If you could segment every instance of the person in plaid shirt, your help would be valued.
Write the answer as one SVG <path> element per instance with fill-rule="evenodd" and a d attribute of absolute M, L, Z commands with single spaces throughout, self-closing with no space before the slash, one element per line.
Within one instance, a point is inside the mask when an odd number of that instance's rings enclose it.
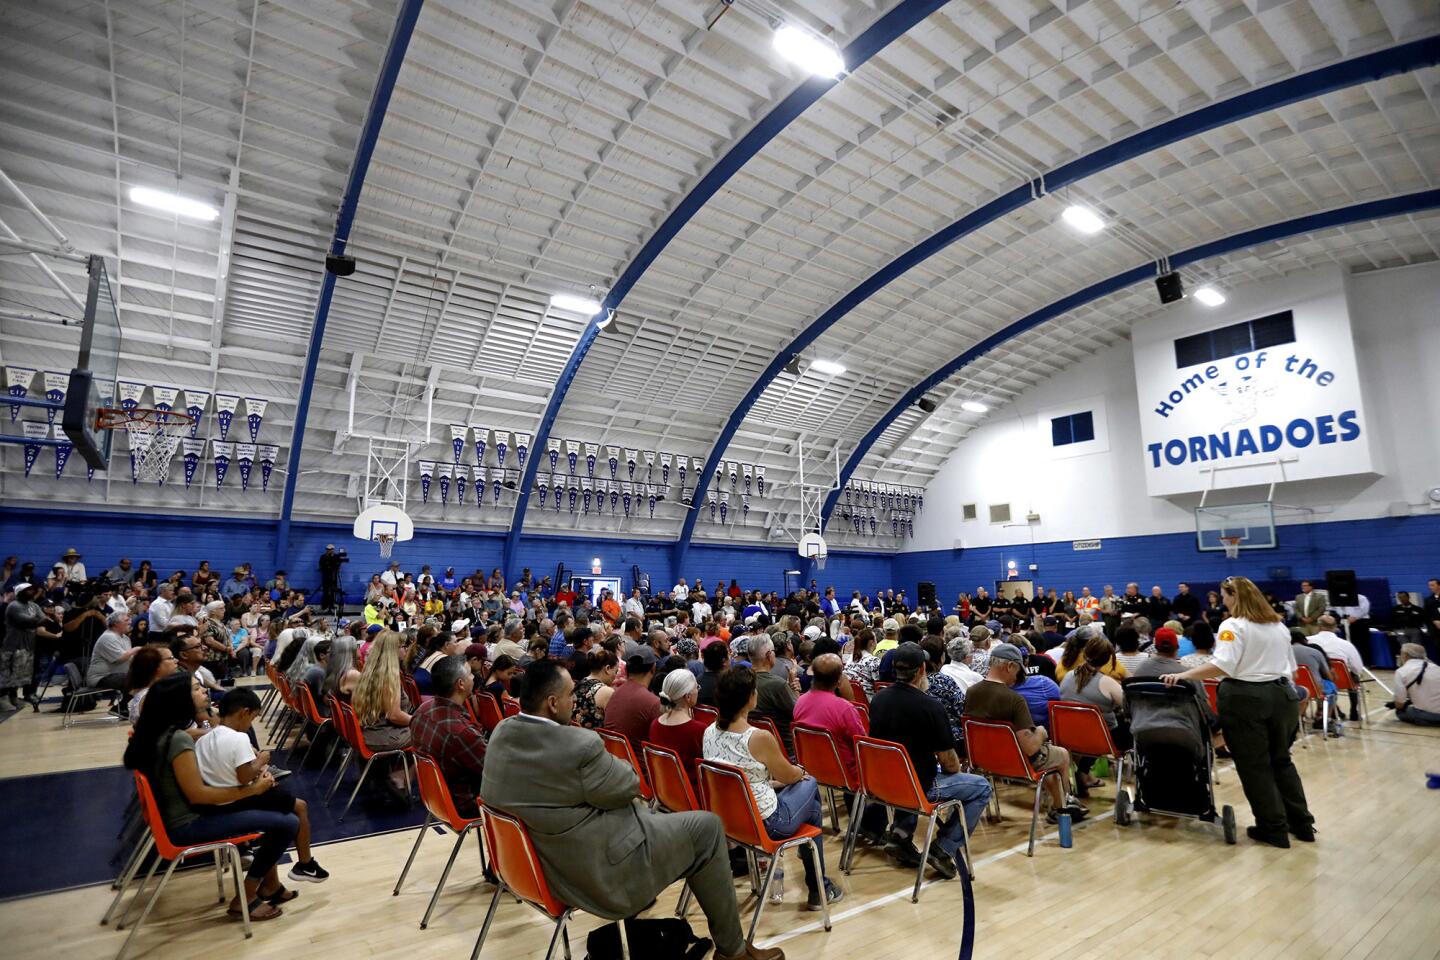
<path fill-rule="evenodd" d="M 477 798 L 481 782 L 486 748 L 485 732 L 470 716 L 464 703 L 474 691 L 474 681 L 464 656 L 448 656 L 436 662 L 431 669 L 433 696 L 416 710 L 410 723 L 411 741 L 416 751 L 434 759 L 442 772 L 458 812 L 465 817 L 478 817 Z"/>

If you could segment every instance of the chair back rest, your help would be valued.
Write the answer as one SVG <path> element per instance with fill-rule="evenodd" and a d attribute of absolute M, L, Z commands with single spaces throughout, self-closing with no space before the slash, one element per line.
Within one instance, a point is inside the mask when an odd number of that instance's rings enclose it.
<path fill-rule="evenodd" d="M 678 753 L 671 749 L 647 741 L 642 744 L 642 753 L 650 784 L 659 803 L 670 812 L 687 812 L 701 809 L 694 793 L 689 776 Z"/>
<path fill-rule="evenodd" d="M 712 706 L 697 704 L 693 709 L 693 718 L 709 725 L 713 724 L 718 718 L 718 710 Z"/>
<path fill-rule="evenodd" d="M 600 735 L 607 752 L 616 758 L 630 765 L 639 778 L 640 796 L 648 801 L 653 795 L 644 770 L 638 761 L 627 737 L 613 730 L 606 728 L 596 728 L 595 732 Z"/>
<path fill-rule="evenodd" d="M 333 713 L 332 717 L 341 736 L 356 753 L 358 759 L 368 760 L 372 753 L 365 745 L 363 733 L 353 706 L 337 698 L 332 698 Z"/>
<path fill-rule="evenodd" d="M 733 841 L 752 847 L 764 847 L 769 840 L 754 796 L 743 772 L 733 765 L 706 759 L 699 766 L 702 794 L 706 808 L 720 818 L 726 834 Z"/>
<path fill-rule="evenodd" d="M 860 785 L 867 795 L 884 803 L 912 810 L 929 811 L 930 805 L 923 791 L 911 759 L 901 744 L 868 736 L 856 737 L 855 744 L 860 776 Z"/>
<path fill-rule="evenodd" d="M 283 702 L 291 709 L 300 712 L 294 696 L 292 688 L 285 674 L 279 673 L 276 678 L 276 682 Z"/>
<path fill-rule="evenodd" d="M 850 692 L 849 699 L 853 702 L 860 705 L 867 706 L 869 701 L 862 684 L 857 681 L 852 680 L 847 685 Z"/>
<path fill-rule="evenodd" d="M 518 715 L 521 711 L 520 705 L 516 699 L 506 696 L 501 701 L 502 718 L 508 718 Z"/>
<path fill-rule="evenodd" d="M 545 878 L 539 858 L 526 828 L 519 819 L 489 806 L 482 808 L 484 828 L 493 868 L 508 889 L 517 896 L 539 908 L 552 918 L 558 918 L 565 912 L 566 906 L 553 896 Z"/>
<path fill-rule="evenodd" d="M 307 683 L 301 683 L 295 687 L 297 703 L 301 715 L 309 722 L 318 726 L 322 725 L 328 720 L 320 712 L 312 691 Z"/>
<path fill-rule="evenodd" d="M 143 819 L 153 835 L 158 855 L 163 859 L 172 860 L 178 856 L 181 850 L 169 838 L 152 789 L 147 776 L 138 770 L 132 772 L 133 777 Z"/>
<path fill-rule="evenodd" d="M 271 684 L 277 688 L 279 687 L 279 679 L 280 675 L 276 667 L 273 662 L 267 660 L 264 664 L 265 673 Z"/>
<path fill-rule="evenodd" d="M 447 783 L 438 764 L 431 756 L 415 754 L 417 777 L 421 799 L 425 806 L 435 818 L 445 823 L 458 833 L 471 821 L 461 815 L 455 805 Z"/>
<path fill-rule="evenodd" d="M 409 702 L 411 711 L 418 709 L 423 699 L 417 684 L 412 675 L 402 670 L 400 675 L 402 692 Z"/>
<path fill-rule="evenodd" d="M 1355 684 L 1347 662 L 1343 658 L 1327 657 L 1332 678 L 1338 690 L 1348 690 L 1355 689 Z"/>
<path fill-rule="evenodd" d="M 1118 754 L 1103 715 L 1097 706 L 1089 703 L 1052 700 L 1049 704 L 1049 729 L 1053 742 L 1077 755 L 1091 757 L 1116 757 Z"/>
<path fill-rule="evenodd" d="M 892 682 L 888 681 L 882 681 L 876 680 L 872 685 L 875 693 L 878 693 L 882 690 L 891 686 L 892 686 Z"/>
<path fill-rule="evenodd" d="M 487 733 L 492 733 L 504 718 L 498 703 L 489 691 L 476 691 L 467 702 L 467 706 L 475 720 L 485 729 Z"/>
<path fill-rule="evenodd" d="M 853 705 L 859 716 L 863 727 L 868 734 L 870 727 L 870 712 L 867 703 L 859 701 L 853 701 Z"/>
<path fill-rule="evenodd" d="M 1014 728 L 1008 723 L 967 718 L 964 722 L 965 741 L 972 766 L 982 771 L 1005 778 L 1034 781 L 1037 775 L 1020 745 Z"/>
<path fill-rule="evenodd" d="M 1306 691 L 1308 699 L 1323 699 L 1323 692 L 1314 675 L 1307 665 L 1299 664 L 1294 679 L 1297 686 Z"/>
<path fill-rule="evenodd" d="M 797 761 L 801 766 L 822 785 L 853 791 L 858 788 L 838 753 L 838 746 L 832 733 L 828 730 L 799 722 L 792 725 Z"/>
<path fill-rule="evenodd" d="M 1217 716 L 1219 715 L 1218 700 L 1218 692 L 1220 681 L 1212 678 L 1203 680 L 1202 682 L 1208 702 L 1213 713 Z"/>
<path fill-rule="evenodd" d="M 752 712 L 746 720 L 750 725 L 764 730 L 772 735 L 782 752 L 786 752 L 786 745 L 781 736 L 778 726 L 772 718 Z"/>

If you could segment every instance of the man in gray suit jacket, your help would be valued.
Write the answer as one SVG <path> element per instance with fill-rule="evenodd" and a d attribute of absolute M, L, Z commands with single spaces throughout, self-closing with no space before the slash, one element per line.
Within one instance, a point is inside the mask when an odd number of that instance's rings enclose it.
<path fill-rule="evenodd" d="M 527 826 L 553 893 L 564 903 L 606 919 L 628 918 L 646 909 L 665 888 L 685 877 L 707 918 L 718 960 L 783 960 L 783 950 L 756 948 L 743 940 L 723 829 L 719 818 L 708 812 L 655 814 L 638 802 L 639 778 L 631 766 L 609 755 L 595 732 L 570 725 L 574 702 L 572 677 L 554 660 L 539 660 L 528 666 L 520 699 L 522 713 L 497 726 L 489 742 L 481 788 L 483 803 L 514 815 Z"/>

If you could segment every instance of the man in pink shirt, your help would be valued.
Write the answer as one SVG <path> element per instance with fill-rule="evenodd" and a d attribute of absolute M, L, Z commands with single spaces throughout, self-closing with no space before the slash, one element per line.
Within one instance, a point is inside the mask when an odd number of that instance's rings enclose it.
<path fill-rule="evenodd" d="M 833 736 L 841 761 L 852 779 L 858 783 L 859 773 L 853 745 L 853 739 L 866 733 L 858 712 L 850 701 L 839 695 L 837 688 L 843 675 L 843 664 L 838 654 L 828 653 L 815 658 L 812 665 L 813 678 L 810 689 L 798 698 L 794 707 L 793 722 L 825 730 Z M 847 795 L 847 804 L 853 803 L 853 798 Z"/>

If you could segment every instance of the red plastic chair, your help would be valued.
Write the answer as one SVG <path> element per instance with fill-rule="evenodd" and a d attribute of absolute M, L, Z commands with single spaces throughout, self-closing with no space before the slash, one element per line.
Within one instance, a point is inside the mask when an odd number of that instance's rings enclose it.
<path fill-rule="evenodd" d="M 1329 703 L 1320 684 L 1307 665 L 1299 664 L 1294 678 L 1296 685 L 1307 693 L 1307 702 L 1301 713 L 1302 747 L 1308 749 L 1309 730 L 1310 724 L 1307 717 L 1310 705 L 1317 704 L 1321 715 L 1322 733 L 1326 739 L 1329 735 Z"/>
<path fill-rule="evenodd" d="M 850 692 L 849 699 L 854 703 L 868 707 L 869 700 L 861 683 L 852 679 L 848 685 Z"/>
<path fill-rule="evenodd" d="M 297 736 L 296 744 L 308 724 L 313 726 L 311 733 L 311 742 L 302 756 L 299 765 L 303 769 L 309 754 L 318 740 L 321 729 L 330 722 L 330 718 L 320 713 L 312 691 L 306 683 L 300 683 L 294 689 L 294 697 L 299 714 L 306 724 L 301 724 L 301 729 Z M 293 754 L 293 745 L 290 752 Z"/>
<path fill-rule="evenodd" d="M 672 749 L 646 741 L 642 743 L 642 755 L 657 807 L 669 812 L 697 811 L 703 809 L 696 797 L 690 778 L 678 753 Z M 688 881 L 684 886 L 676 908 L 676 917 L 683 917 L 689 900 L 690 890 Z"/>
<path fill-rule="evenodd" d="M 1203 680 L 1202 682 L 1208 702 L 1212 711 L 1217 717 L 1219 716 L 1218 699 L 1218 692 L 1220 681 L 1212 678 Z"/>
<path fill-rule="evenodd" d="M 877 694 L 886 688 L 892 686 L 892 682 L 888 681 L 881 681 L 877 680 L 873 682 L 873 692 Z"/>
<path fill-rule="evenodd" d="M 868 734 L 870 727 L 870 714 L 868 704 L 859 702 L 853 702 L 853 705 L 860 717 L 862 725 Z"/>
<path fill-rule="evenodd" d="M 363 732 L 353 707 L 337 698 L 332 698 L 333 720 L 339 733 L 351 749 L 341 765 L 335 781 L 326 799 L 327 804 L 343 779 L 344 774 L 351 761 L 357 757 L 365 764 L 348 801 L 338 819 L 339 823 L 343 821 L 376 759 L 382 757 L 399 755 L 404 763 L 408 794 L 410 778 L 409 759 L 414 755 L 411 746 L 389 750 L 373 751 L 365 744 Z"/>
<path fill-rule="evenodd" d="M 417 684 L 412 675 L 402 670 L 400 674 L 402 694 L 408 701 L 411 713 L 417 709 L 424 701 Z"/>
<path fill-rule="evenodd" d="M 1117 790 L 1123 787 L 1127 753 L 1117 748 L 1103 715 L 1097 706 L 1089 703 L 1052 700 L 1049 704 L 1049 729 L 1052 741 L 1070 752 L 1072 756 L 1105 757 L 1116 761 L 1116 780 Z"/>
<path fill-rule="evenodd" d="M 1363 723 L 1366 718 L 1368 710 L 1368 705 L 1364 687 L 1351 672 L 1347 662 L 1343 658 L 1328 657 L 1331 676 L 1338 692 L 1354 691 L 1358 693 L 1359 703 L 1359 711 L 1357 723 Z M 1337 705 L 1337 713 L 1340 711 Z"/>
<path fill-rule="evenodd" d="M 938 819 L 948 810 L 955 808 L 961 822 L 965 840 L 962 850 L 966 871 L 972 879 L 974 871 L 970 861 L 968 827 L 961 802 L 957 799 L 932 802 L 926 797 L 909 756 L 902 745 L 894 742 L 866 736 L 856 738 L 855 745 L 860 775 L 859 795 L 841 859 L 842 870 L 849 874 L 855 845 L 866 804 L 877 801 L 892 811 L 903 810 L 929 819 L 911 899 L 917 903 Z"/>
<path fill-rule="evenodd" d="M 613 730 L 606 728 L 596 728 L 595 732 L 600 735 L 606 749 L 612 756 L 629 764 L 635 771 L 639 780 L 640 797 L 649 804 L 654 798 L 654 793 L 627 737 Z"/>
<path fill-rule="evenodd" d="M 791 836 L 783 840 L 771 840 L 766 831 L 751 789 L 743 772 L 736 766 L 706 759 L 699 766 L 702 791 L 706 808 L 720 817 L 727 838 L 753 854 L 769 857 L 769 865 L 757 895 L 757 903 L 746 939 L 746 943 L 753 942 L 760 917 L 768 898 L 768 890 L 784 850 L 809 844 L 818 869 L 821 860 L 816 840 L 822 833 L 819 827 L 805 823 Z M 831 930 L 830 906 L 822 883 L 821 898 L 824 930 Z"/>
<path fill-rule="evenodd" d="M 707 724 L 713 724 L 718 718 L 718 710 L 711 706 L 697 704 L 693 709 L 693 718 L 701 721 Z"/>
<path fill-rule="evenodd" d="M 501 699 L 501 708 L 504 719 L 518 715 L 521 711 L 519 701 L 507 695 Z"/>
<path fill-rule="evenodd" d="M 792 727 L 798 764 L 822 786 L 826 788 L 831 812 L 834 832 L 839 834 L 838 807 L 834 791 L 853 793 L 859 789 L 858 779 L 852 776 L 846 767 L 840 754 L 834 734 L 823 728 L 797 722 Z"/>
<path fill-rule="evenodd" d="M 227 865 L 231 872 L 240 906 L 245 939 L 252 937 L 248 903 L 242 879 L 238 844 L 259 840 L 261 833 L 251 833 L 189 846 L 179 846 L 170 840 L 148 779 L 144 774 L 134 770 L 133 776 L 143 819 L 150 831 L 144 849 L 147 854 L 152 847 L 157 855 L 116 929 L 123 929 L 133 907 L 143 898 L 145 889 L 163 859 L 169 863 L 160 882 L 148 900 L 115 959 L 123 960 L 135 937 L 179 865 L 188 858 L 200 854 L 211 853 L 215 855 L 216 882 L 219 902 L 224 903 L 223 871 Z M 129 882 L 127 877 L 101 923 L 108 921 L 121 901 Z"/>
<path fill-rule="evenodd" d="M 398 895 L 421 845 L 433 822 L 438 822 L 456 834 L 456 842 L 420 924 L 420 929 L 425 929 L 469 830 L 481 824 L 482 817 L 467 818 L 461 815 L 455 805 L 442 772 L 433 758 L 423 755 L 415 754 L 416 774 L 421 799 L 427 809 L 426 817 L 418 832 L 416 840 L 392 894 Z M 481 852 L 483 869 L 485 864 L 483 842 Z"/>
<path fill-rule="evenodd" d="M 467 708 L 474 719 L 489 734 L 493 734 L 498 725 L 505 717 L 493 695 L 487 691 L 477 691 L 466 702 Z"/>
<path fill-rule="evenodd" d="M 765 730 L 773 736 L 783 752 L 793 760 L 793 754 L 782 737 L 778 726 L 772 718 L 751 712 L 746 721 L 752 726 Z"/>
<path fill-rule="evenodd" d="M 552 960 L 559 944 L 564 941 L 566 956 L 570 956 L 566 927 L 575 909 L 558 900 L 550 890 L 536 851 L 525 826 L 521 821 L 492 807 L 485 807 L 482 812 L 486 842 L 494 869 L 500 881 L 492 899 L 470 960 L 478 960 L 482 948 L 502 896 L 508 892 L 530 905 L 555 924 L 545 958 Z M 624 921 L 618 923 L 622 957 L 629 957 Z"/>
<path fill-rule="evenodd" d="M 965 739 L 972 768 L 990 779 L 998 815 L 998 794 L 995 790 L 995 778 L 1002 778 L 1021 781 L 1036 786 L 1027 856 L 1033 857 L 1045 778 L 1060 777 L 1060 770 L 1036 771 L 1021 748 L 1014 728 L 1007 723 L 980 720 L 967 718 L 964 722 Z"/>

